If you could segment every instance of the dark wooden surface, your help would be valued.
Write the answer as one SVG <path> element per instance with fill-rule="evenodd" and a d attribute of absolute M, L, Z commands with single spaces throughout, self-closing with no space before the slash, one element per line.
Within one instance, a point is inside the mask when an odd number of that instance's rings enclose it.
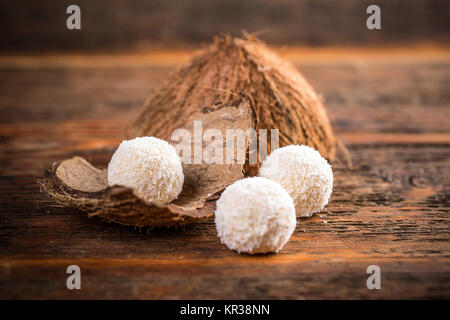
<path fill-rule="evenodd" d="M 371 45 L 375 46 L 392 45 L 396 46 L 413 43 L 449 43 L 450 21 L 450 2 L 446 0 L 339 0 L 285 0 L 279 1 L 257 0 L 135 0 L 131 1 L 119 0 L 39 0 L 1 0 L 0 5 L 0 52 L 30 52 L 55 51 L 60 52 L 83 51 L 122 51 L 152 49 L 156 46 L 197 47 L 202 44 L 209 43 L 216 34 L 224 32 L 238 37 L 243 29 L 252 32 L 258 32 L 263 39 L 271 44 L 320 46 L 339 45 Z M 66 8 L 73 3 L 81 8 L 81 30 L 71 31 L 66 28 Z M 381 9 L 382 30 L 370 30 L 366 28 L 367 7 L 376 3 Z"/>
<path fill-rule="evenodd" d="M 382 52 L 327 54 L 284 51 L 284 55 L 295 62 L 325 100 L 336 132 L 348 146 L 353 158 L 353 169 L 346 169 L 339 161 L 333 164 L 335 177 L 334 194 L 325 211 L 309 219 L 301 219 L 291 239 L 279 254 L 259 256 L 240 255 L 227 249 L 217 238 L 213 220 L 175 230 L 138 230 L 107 223 L 72 209 L 55 206 L 41 195 L 36 181 L 50 162 L 78 155 L 88 158 L 97 166 L 104 166 L 122 136 L 123 128 L 136 114 L 147 94 L 182 57 L 174 55 L 165 60 L 157 55 L 126 57 L 59 56 L 49 57 L 0 57 L 0 298 L 136 298 L 140 299 L 179 298 L 282 298 L 295 299 L 328 298 L 450 298 L 450 230 L 449 226 L 450 186 L 450 56 L 448 50 L 406 50 L 401 53 L 387 50 Z M 71 264 L 80 265 L 82 272 L 82 290 L 67 290 L 65 269 Z M 379 265 L 382 273 L 381 290 L 368 290 L 366 286 L 366 267 L 373 264 Z"/>

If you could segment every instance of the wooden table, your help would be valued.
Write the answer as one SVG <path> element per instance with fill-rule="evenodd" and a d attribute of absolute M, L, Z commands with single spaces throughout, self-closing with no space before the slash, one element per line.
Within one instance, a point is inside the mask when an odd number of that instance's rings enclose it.
<path fill-rule="evenodd" d="M 334 194 L 325 211 L 309 219 L 301 219 L 291 239 L 279 254 L 258 256 L 240 255 L 227 249 L 217 238 L 213 220 L 173 230 L 138 230 L 107 223 L 70 208 L 57 207 L 42 196 L 36 181 L 51 162 L 77 155 L 85 157 L 97 166 L 105 166 L 122 136 L 124 126 L 135 117 L 149 90 L 158 84 L 171 69 L 185 58 L 184 53 L 155 53 L 144 55 L 92 56 L 88 55 L 0 57 L 0 298 L 42 298 L 225 299 L 410 298 L 450 298 L 450 218 L 450 55 L 447 49 L 434 48 L 423 50 L 327 51 L 289 50 L 281 53 L 296 64 L 325 100 L 336 132 L 349 148 L 353 159 L 353 169 L 346 169 L 338 160 L 333 166 L 335 177 Z M 66 289 L 66 267 L 72 264 L 80 265 L 82 275 L 82 290 Z M 369 290 L 366 286 L 368 265 L 378 265 L 381 269 L 381 290 Z"/>

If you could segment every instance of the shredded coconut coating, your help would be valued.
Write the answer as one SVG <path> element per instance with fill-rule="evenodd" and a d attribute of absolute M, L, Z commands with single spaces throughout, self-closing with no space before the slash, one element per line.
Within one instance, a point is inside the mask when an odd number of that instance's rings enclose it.
<path fill-rule="evenodd" d="M 217 202 L 217 208 L 215 214 L 215 222 L 218 235 L 221 241 L 231 249 L 241 253 L 255 254 L 260 253 L 278 252 L 290 238 L 296 226 L 296 218 L 293 200 L 285 190 L 276 182 L 260 177 L 254 177 L 240 180 L 227 187 Z"/>
<path fill-rule="evenodd" d="M 139 198 L 150 204 L 161 206 L 165 205 L 176 199 L 182 189 L 184 177 L 181 161 L 174 147 L 165 141 L 154 137 L 142 137 L 131 140 L 124 140 L 115 152 L 112 157 L 108 167 L 108 182 L 110 186 L 116 185 L 128 187 L 133 190 L 134 194 Z"/>
<path fill-rule="evenodd" d="M 294 201 L 297 216 L 304 217 L 310 217 L 315 213 L 321 211 L 327 205 L 332 192 L 333 184 L 333 175 L 331 167 L 327 161 L 321 156 L 319 152 L 310 147 L 306 146 L 290 145 L 276 150 L 270 154 L 262 164 L 259 170 L 259 176 L 267 178 L 280 183 L 288 192 Z"/>

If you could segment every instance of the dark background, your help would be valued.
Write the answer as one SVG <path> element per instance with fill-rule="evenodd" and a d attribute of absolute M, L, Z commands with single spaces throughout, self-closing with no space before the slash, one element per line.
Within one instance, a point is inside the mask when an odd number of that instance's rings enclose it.
<path fill-rule="evenodd" d="M 0 2 L 0 34 L 1 52 L 50 51 L 115 51 L 146 50 L 158 47 L 197 47 L 201 44 L 209 42 L 216 33 L 225 32 L 238 35 L 243 28 L 250 32 L 262 32 L 261 37 L 272 45 L 316 46 L 333 45 L 369 46 L 403 45 L 409 43 L 449 43 L 450 17 L 450 0 L 391 0 L 387 1 L 373 0 L 281 0 L 277 1 L 261 0 L 127 0 L 108 1 L 96 0 L 57 1 L 53 0 L 27 1 L 8 0 Z M 368 32 L 365 21 L 367 17 L 366 8 L 374 3 L 381 7 L 382 31 Z M 71 31 L 66 28 L 66 7 L 71 4 L 77 4 L 81 7 L 82 29 L 77 31 Z"/>

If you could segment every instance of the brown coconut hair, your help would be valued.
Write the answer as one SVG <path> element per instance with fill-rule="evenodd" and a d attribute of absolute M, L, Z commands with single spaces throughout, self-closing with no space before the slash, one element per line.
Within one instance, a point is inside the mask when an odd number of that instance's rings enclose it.
<path fill-rule="evenodd" d="M 130 137 L 143 136 L 154 136 L 167 140 L 175 129 L 183 126 L 186 119 L 205 106 L 213 105 L 219 102 L 226 104 L 232 97 L 231 93 L 244 93 L 252 99 L 257 118 L 256 129 L 279 129 L 280 147 L 291 144 L 308 145 L 319 151 L 321 155 L 331 161 L 335 159 L 336 139 L 322 101 L 311 86 L 294 66 L 280 58 L 263 43 L 254 36 L 244 32 L 243 38 L 233 38 L 228 35 L 217 36 L 209 47 L 199 52 L 187 63 L 179 68 L 168 77 L 163 85 L 155 90 L 148 98 L 135 122 L 130 126 L 128 132 Z M 255 168 L 246 165 L 247 174 L 253 175 L 259 164 Z M 270 133 L 268 139 L 268 153 L 270 153 Z"/>

